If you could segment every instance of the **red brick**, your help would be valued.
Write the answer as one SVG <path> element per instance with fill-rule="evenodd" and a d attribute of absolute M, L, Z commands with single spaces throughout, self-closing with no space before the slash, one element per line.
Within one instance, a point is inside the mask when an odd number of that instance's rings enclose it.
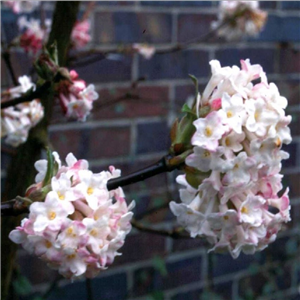
<path fill-rule="evenodd" d="M 17 262 L 20 266 L 21 274 L 24 274 L 29 281 L 33 285 L 48 282 L 52 282 L 58 275 L 57 271 L 55 271 L 49 268 L 45 262 L 41 260 L 36 256 L 31 255 L 27 254 L 22 254 L 21 256 L 17 257 Z"/>
<path fill-rule="evenodd" d="M 196 91 L 195 88 L 195 86 L 191 83 L 190 85 L 178 86 L 175 89 L 175 98 L 176 112 L 179 113 L 180 113 L 183 106 L 186 102 L 186 101 L 190 96 L 194 96 Z M 204 90 L 205 86 L 205 85 L 199 85 L 199 91 L 201 95 Z"/>
<path fill-rule="evenodd" d="M 296 197 L 300 197 L 300 187 L 299 180 L 300 174 L 298 173 L 294 174 L 284 175 L 283 179 L 283 183 L 284 187 L 288 187 L 290 188 L 289 197 L 292 198 Z"/>
<path fill-rule="evenodd" d="M 213 20 L 217 20 L 215 15 L 200 14 L 180 14 L 178 17 L 178 41 L 180 42 L 184 42 L 200 38 L 206 34 L 210 31 L 210 25 Z"/>
<path fill-rule="evenodd" d="M 134 90 L 124 88 L 110 89 L 103 89 L 99 91 L 99 99 L 94 102 L 94 107 L 92 113 L 93 119 L 102 119 L 125 118 L 131 118 L 153 116 L 162 116 L 167 114 L 168 110 L 168 87 L 139 87 Z M 127 94 L 133 95 L 126 98 L 128 99 L 119 99 Z"/>
<path fill-rule="evenodd" d="M 77 158 L 92 159 L 110 158 L 129 154 L 130 144 L 130 127 L 121 127 L 109 128 L 76 129 L 72 130 L 57 131 L 50 133 L 50 139 L 54 147 L 63 159 L 71 151 Z"/>
<path fill-rule="evenodd" d="M 152 267 L 141 268 L 134 272 L 134 288 L 133 293 L 136 295 L 141 295 L 149 292 L 155 290 L 163 290 L 173 288 L 184 285 L 199 281 L 200 282 L 202 276 L 201 271 L 201 256 L 196 257 L 183 259 L 179 261 L 166 263 L 167 274 L 164 277 L 159 271 Z"/>
<path fill-rule="evenodd" d="M 5 89 L 9 88 L 12 84 L 11 77 L 10 79 L 9 73 L 5 64 L 4 60 L 1 57 L 1 86 L 2 90 L 3 88 Z"/>
<path fill-rule="evenodd" d="M 297 204 L 292 206 L 291 215 L 293 227 L 299 226 L 300 222 L 300 204 Z"/>
<path fill-rule="evenodd" d="M 12 67 L 16 76 L 19 77 L 19 76 L 28 75 L 29 71 L 32 67 L 32 61 L 28 55 L 26 53 L 22 52 L 11 52 L 11 59 Z"/>
<path fill-rule="evenodd" d="M 82 158 L 86 158 L 85 157 L 81 157 L 80 149 L 80 145 L 82 137 L 82 130 L 63 130 L 65 131 L 60 131 L 50 132 L 50 140 L 54 148 L 59 154 L 62 159 L 64 159 L 68 153 L 72 152 L 78 159 Z"/>
<path fill-rule="evenodd" d="M 118 265 L 126 263 L 131 263 L 150 259 L 156 255 L 165 255 L 165 237 L 158 235 L 141 232 L 141 233 L 136 234 L 128 236 L 126 238 L 124 246 L 119 250 L 123 255 L 116 258 L 114 265 Z"/>
<path fill-rule="evenodd" d="M 173 249 L 172 247 L 173 252 L 178 252 L 187 251 L 193 249 L 199 249 L 205 247 L 207 248 L 208 244 L 209 245 L 205 238 L 191 238 L 189 239 L 174 239 L 173 242 Z"/>
<path fill-rule="evenodd" d="M 291 116 L 292 116 L 292 120 L 289 126 L 290 126 L 291 132 L 292 137 L 295 138 L 295 137 L 300 135 L 300 125 L 299 127 L 300 119 L 300 112 L 290 112 Z"/>
<path fill-rule="evenodd" d="M 295 73 L 299 74 L 300 72 L 300 51 L 295 49 L 285 48 L 284 48 L 280 50 L 280 72 L 283 73 Z"/>
<path fill-rule="evenodd" d="M 295 105 L 299 105 L 300 103 L 300 84 L 299 80 L 293 80 L 285 81 L 279 80 L 281 81 L 275 81 L 275 84 L 276 82 L 278 88 L 281 95 L 287 98 L 288 102 L 287 112 L 289 112 L 290 106 Z M 291 111 L 293 111 L 293 108 L 291 108 Z"/>
<path fill-rule="evenodd" d="M 130 147 L 130 127 L 114 127 L 112 128 L 95 128 L 89 129 L 88 134 L 89 136 L 87 145 L 83 145 L 86 149 L 87 152 L 86 157 L 88 159 L 93 159 L 108 158 L 120 156 L 125 155 L 129 155 Z"/>
<path fill-rule="evenodd" d="M 97 43 L 107 44 L 112 43 L 141 43 L 145 42 L 150 43 L 167 43 L 171 41 L 171 31 L 172 21 L 171 14 L 167 13 L 151 13 L 121 12 L 100 12 L 95 15 L 95 35 Z"/>

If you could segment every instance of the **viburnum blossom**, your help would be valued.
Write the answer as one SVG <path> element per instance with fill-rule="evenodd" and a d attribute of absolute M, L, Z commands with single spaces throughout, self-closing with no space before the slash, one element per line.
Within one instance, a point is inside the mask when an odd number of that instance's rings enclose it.
<path fill-rule="evenodd" d="M 2 4 L 4 4 L 6 6 L 11 8 L 15 14 L 28 13 L 32 12 L 34 10 L 40 5 L 40 1 L 3 1 Z"/>
<path fill-rule="evenodd" d="M 84 160 L 77 160 L 71 152 L 66 158 L 67 166 L 62 166 L 58 154 L 54 152 L 53 156 L 55 160 L 56 170 L 48 184 L 44 182 L 48 166 L 47 160 L 37 161 L 35 165 L 39 173 L 35 184 L 28 188 L 26 195 L 29 199 L 36 191 L 46 191 L 44 198 L 32 203 L 29 208 L 30 212 L 28 218 L 23 219 L 20 226 L 11 232 L 9 236 L 12 241 L 23 246 L 27 250 L 48 263 L 49 267 L 56 269 L 66 278 L 73 278 L 81 276 L 93 277 L 113 263 L 115 257 L 121 254 L 117 252 L 124 243 L 125 238 L 131 229 L 130 221 L 133 214 L 130 210 L 134 207 L 134 200 L 130 205 L 126 204 L 123 191 L 120 187 L 111 191 L 107 190 L 106 184 L 109 179 L 120 176 L 120 171 L 111 166 L 109 170 L 95 174 L 88 170 L 88 162 Z"/>
<path fill-rule="evenodd" d="M 84 47 L 87 43 L 91 41 L 91 37 L 89 33 L 90 29 L 90 21 L 86 19 L 86 20 L 76 22 L 72 31 L 71 38 L 71 43 L 72 43 L 74 48 L 77 49 Z"/>
<path fill-rule="evenodd" d="M 1 138 L 6 136 L 5 143 L 6 143 L 14 147 L 18 146 L 26 141 L 28 136 L 29 130 L 33 127 L 43 118 L 44 114 L 44 109 L 38 98 L 29 102 L 21 103 L 17 105 L 6 108 L 1 110 Z M 31 82 L 30 78 L 26 76 L 23 76 L 18 79 L 20 86 L 15 87 L 8 90 L 3 93 L 4 97 L 1 101 L 7 101 L 11 99 L 19 97 L 26 92 L 31 89 L 35 89 L 35 85 Z"/>
<path fill-rule="evenodd" d="M 19 45 L 27 52 L 29 52 L 35 54 L 41 49 L 44 41 L 48 38 L 48 33 L 49 35 L 51 21 L 47 19 L 45 22 L 45 28 L 42 28 L 39 20 L 31 18 L 29 21 L 25 16 L 23 16 L 18 19 L 18 23 L 19 29 L 20 31 L 24 31 L 19 38 Z"/>
<path fill-rule="evenodd" d="M 224 37 L 227 41 L 239 39 L 244 36 L 255 36 L 259 34 L 263 27 L 266 21 L 267 17 L 267 13 L 259 9 L 259 1 L 220 1 L 218 21 L 214 21 L 212 24 L 212 28 L 217 29 L 217 33 L 220 37 Z"/>
<path fill-rule="evenodd" d="M 146 59 L 148 60 L 152 58 L 156 51 L 155 47 L 147 45 L 148 44 L 139 44 L 135 43 L 137 44 L 133 44 L 133 49 L 135 50 L 142 56 Z"/>
<path fill-rule="evenodd" d="M 85 121 L 87 117 L 92 109 L 93 105 L 93 101 L 98 100 L 98 95 L 93 84 L 86 86 L 86 82 L 83 80 L 78 78 L 79 76 L 76 71 L 72 70 L 69 72 L 72 83 L 68 81 L 63 81 L 59 86 L 57 90 L 59 100 L 62 108 L 67 117 L 72 118 L 78 119 L 80 121 Z"/>
<path fill-rule="evenodd" d="M 280 169 L 282 159 L 287 159 L 290 155 L 281 149 L 283 144 L 289 144 L 292 140 L 289 127 L 291 116 L 285 116 L 284 110 L 287 105 L 287 100 L 279 94 L 277 87 L 274 83 L 268 83 L 266 75 L 260 65 L 252 65 L 248 59 L 241 61 L 241 69 L 236 66 L 222 68 L 219 62 L 215 60 L 210 62 L 212 70 L 212 76 L 200 99 L 200 107 L 196 108 L 194 113 L 198 118 L 193 122 L 195 132 L 191 140 L 193 151 L 185 160 L 186 165 L 195 171 L 185 175 L 180 175 L 176 180 L 186 188 L 180 190 L 181 203 L 170 202 L 170 208 L 177 218 L 179 223 L 189 231 L 192 237 L 199 236 L 206 237 L 213 246 L 211 250 L 220 251 L 226 249 L 231 253 L 232 257 L 237 258 L 241 252 L 252 254 L 265 248 L 274 240 L 283 223 L 290 221 L 290 207 L 287 188 L 283 195 L 278 194 L 282 188 Z M 199 117 L 196 111 L 202 111 L 206 108 L 207 113 Z M 191 174 L 201 174 L 201 180 L 196 177 L 191 181 Z"/>

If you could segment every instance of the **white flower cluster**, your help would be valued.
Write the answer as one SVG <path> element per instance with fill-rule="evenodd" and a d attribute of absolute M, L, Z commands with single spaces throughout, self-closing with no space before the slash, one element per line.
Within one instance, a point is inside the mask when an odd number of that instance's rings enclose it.
<path fill-rule="evenodd" d="M 76 71 L 72 70 L 70 72 L 70 78 L 73 84 L 66 81 L 61 83 L 58 89 L 58 96 L 59 100 L 64 112 L 68 118 L 74 118 L 80 121 L 85 121 L 93 107 L 93 101 L 97 100 L 99 95 L 95 92 L 95 88 L 93 84 L 87 86 L 85 81 L 77 77 L 79 77 Z"/>
<path fill-rule="evenodd" d="M 259 9 L 259 1 L 220 1 L 218 21 L 212 22 L 212 29 L 217 29 L 218 28 L 217 32 L 220 37 L 224 37 L 225 39 L 230 41 L 239 39 L 244 36 L 255 36 L 259 34 L 263 27 L 266 21 L 267 17 L 267 13 Z"/>
<path fill-rule="evenodd" d="M 236 66 L 222 68 L 217 60 L 210 61 L 212 76 L 202 95 L 202 99 L 198 98 L 200 109 L 206 106 L 210 107 L 210 111 L 205 117 L 200 117 L 193 122 L 196 129 L 191 142 L 194 147 L 193 152 L 186 160 L 186 165 L 196 169 L 205 179 L 197 186 L 192 187 L 188 182 L 188 175 L 180 175 L 176 180 L 186 188 L 180 190 L 181 203 L 170 202 L 171 211 L 178 217 L 178 222 L 188 230 L 192 237 L 204 235 L 213 246 L 212 250 L 228 249 L 234 259 L 238 257 L 241 251 L 247 254 L 252 254 L 267 247 L 269 243 L 273 242 L 284 221 L 290 221 L 288 188 L 280 198 L 277 193 L 282 189 L 281 178 L 281 160 L 289 158 L 289 154 L 281 150 L 282 144 L 288 144 L 292 141 L 288 125 L 291 121 L 291 116 L 285 116 L 285 109 L 287 105 L 287 98 L 281 97 L 275 83 L 268 83 L 267 78 L 260 65 L 251 65 L 249 59 L 241 61 L 241 69 Z M 259 84 L 251 82 L 260 78 Z"/>
<path fill-rule="evenodd" d="M 135 206 L 133 201 L 128 207 L 121 188 L 111 191 L 107 190 L 106 184 L 109 179 L 120 176 L 120 171 L 110 166 L 110 170 L 95 174 L 88 169 L 88 162 L 84 160 L 78 160 L 70 153 L 66 158 L 67 166 L 62 166 L 57 153 L 53 152 L 58 168 L 57 174 L 52 177 L 50 186 L 44 202 L 35 202 L 31 204 L 29 217 L 22 220 L 21 225 L 11 232 L 9 236 L 12 241 L 23 246 L 28 251 L 35 254 L 48 263 L 49 267 L 56 269 L 66 278 L 72 278 L 80 276 L 94 277 L 114 261 L 115 256 L 120 255 L 117 251 L 124 243 L 124 239 L 131 229 L 130 221 L 133 213 L 129 211 Z M 35 167 L 39 172 L 36 177 L 36 185 L 30 187 L 27 192 L 29 195 L 41 187 L 47 170 L 47 160 L 40 160 L 35 163 Z"/>
<path fill-rule="evenodd" d="M 28 13 L 32 12 L 33 11 L 40 5 L 40 1 L 34 1 L 30 0 L 32 1 L 3 1 L 2 3 L 6 6 L 11 8 L 15 14 Z"/>
<path fill-rule="evenodd" d="M 16 147 L 23 143 L 27 140 L 29 130 L 33 127 L 43 118 L 44 114 L 44 109 L 39 100 L 35 98 L 35 100 L 28 102 L 18 104 L 18 105 L 2 109 L 1 114 L 2 114 L 1 121 L 1 137 L 6 137 L 5 142 L 6 143 L 14 147 Z M 20 86 L 14 87 L 3 93 L 4 95 L 5 101 L 15 98 L 19 97 L 30 89 L 36 86 L 31 82 L 30 78 L 26 76 L 23 76 L 18 79 Z"/>

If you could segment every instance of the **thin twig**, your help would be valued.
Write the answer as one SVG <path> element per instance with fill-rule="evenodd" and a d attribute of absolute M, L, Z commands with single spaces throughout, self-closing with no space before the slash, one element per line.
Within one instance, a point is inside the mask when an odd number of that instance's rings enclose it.
<path fill-rule="evenodd" d="M 31 101 L 35 99 L 39 98 L 45 94 L 50 87 L 51 86 L 51 82 L 48 81 L 43 84 L 43 85 L 39 87 L 34 91 L 33 91 L 30 93 L 26 94 L 23 96 L 2 102 L 1 105 L 1 109 L 8 108 L 6 107 L 14 106 L 18 104 Z"/>
<path fill-rule="evenodd" d="M 97 49 L 92 49 L 82 52 L 78 53 L 75 55 L 68 57 L 72 65 L 78 67 L 83 66 L 94 63 L 101 60 L 106 59 L 109 54 L 131 54 L 136 53 L 136 50 L 131 47 L 133 46 L 126 46 L 122 48 L 117 50 L 109 50 L 105 51 Z M 226 25 L 230 21 L 225 21 L 217 27 L 211 30 L 200 37 L 192 39 L 186 42 L 181 44 L 179 43 L 167 49 L 163 50 L 157 50 L 155 54 L 165 54 L 174 53 L 183 50 L 187 49 L 195 44 L 203 43 L 208 41 L 211 36 L 221 28 Z M 85 59 L 82 61 L 75 61 L 81 58 Z M 88 57 L 89 55 L 93 55 L 93 57 Z"/>
<path fill-rule="evenodd" d="M 87 296 L 87 300 L 93 300 L 93 296 L 92 285 L 92 280 L 90 278 L 86 278 L 86 288 Z"/>
<path fill-rule="evenodd" d="M 178 165 L 174 166 L 169 165 L 170 156 L 168 155 L 158 161 L 158 162 L 151 165 L 141 170 L 135 172 L 126 176 L 119 177 L 111 179 L 107 182 L 107 189 L 109 190 L 113 190 L 119 187 L 121 187 L 138 182 L 142 181 L 150 177 L 152 177 L 161 173 L 168 172 L 172 171 L 179 167 Z"/>
<path fill-rule="evenodd" d="M 137 229 L 141 231 L 149 233 L 154 234 L 160 235 L 173 238 L 174 239 L 189 239 L 191 238 L 189 234 L 185 233 L 181 228 L 179 229 L 168 230 L 160 229 L 156 229 L 150 226 L 148 226 L 139 222 L 135 219 L 132 219 L 131 222 L 132 226 Z"/>

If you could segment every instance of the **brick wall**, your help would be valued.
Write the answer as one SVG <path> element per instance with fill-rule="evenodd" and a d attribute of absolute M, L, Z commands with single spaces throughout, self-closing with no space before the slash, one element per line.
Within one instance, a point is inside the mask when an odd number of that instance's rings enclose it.
<path fill-rule="evenodd" d="M 241 58 L 250 58 L 251 62 L 261 64 L 267 73 L 270 82 L 275 82 L 289 102 L 287 112 L 294 118 L 291 125 L 293 142 L 284 149 L 292 156 L 283 164 L 284 186 L 290 186 L 293 221 L 288 224 L 276 241 L 264 251 L 253 256 L 242 255 L 234 261 L 229 255 L 207 254 L 208 245 L 200 239 L 179 240 L 138 232 L 133 230 L 121 251 L 123 255 L 117 258 L 114 265 L 91 282 L 95 299 L 108 300 L 136 300 L 157 299 L 176 300 L 205 299 L 204 288 L 208 278 L 213 277 L 213 291 L 224 299 L 259 299 L 263 300 L 280 299 L 299 299 L 300 265 L 299 259 L 300 247 L 300 190 L 299 186 L 300 156 L 300 90 L 299 86 L 300 60 L 300 1 L 261 1 L 261 7 L 269 12 L 269 17 L 265 28 L 259 37 L 236 43 L 224 43 L 216 39 L 209 43 L 196 45 L 188 50 L 162 55 L 156 55 L 149 61 L 136 54 L 132 56 L 119 55 L 76 69 L 86 82 L 95 84 L 100 96 L 91 115 L 86 123 L 69 123 L 64 120 L 57 107 L 50 130 L 51 142 L 63 158 L 71 150 L 76 157 L 88 159 L 93 170 L 99 171 L 113 164 L 127 174 L 155 161 L 167 152 L 169 143 L 168 132 L 172 121 L 187 98 L 195 92 L 188 75 L 194 74 L 199 80 L 201 92 L 210 75 L 209 60 L 217 59 L 224 65 L 238 64 Z M 152 44 L 158 49 L 165 49 L 173 44 L 199 37 L 208 31 L 210 22 L 216 18 L 218 2 L 206 1 L 102 1 L 97 3 L 92 14 L 93 47 L 104 50 L 115 49 L 122 43 L 145 42 Z M 164 174 L 125 188 L 127 199 L 135 199 L 137 203 L 135 211 L 138 215 L 146 210 L 178 197 L 174 174 Z M 36 294 L 46 290 L 57 273 L 47 269 L 44 263 L 20 250 L 18 259 L 23 273 L 28 277 Z M 55 290 L 48 299 L 54 300 L 63 299 L 81 300 L 86 298 L 85 283 L 80 282 L 73 284 L 61 279 L 60 288 Z M 6 39 L 14 37 L 15 17 L 4 9 L 1 15 Z M 148 220 L 160 226 L 168 226 L 174 219 L 167 208 Z M 14 65 L 19 75 L 26 73 L 30 64 L 20 51 L 15 54 Z M 127 92 L 133 93 L 140 97 L 118 102 L 104 109 L 100 103 L 115 99 Z M 5 68 L 2 63 L 2 86 L 9 86 Z M 133 92 L 130 87 L 132 82 L 141 77 L 145 78 Z M 160 258 L 165 262 L 166 274 L 157 267 L 157 262 Z M 50 16 L 53 7 L 52 3 L 45 3 Z M 7 154 L 3 154 L 4 164 L 9 158 Z"/>

